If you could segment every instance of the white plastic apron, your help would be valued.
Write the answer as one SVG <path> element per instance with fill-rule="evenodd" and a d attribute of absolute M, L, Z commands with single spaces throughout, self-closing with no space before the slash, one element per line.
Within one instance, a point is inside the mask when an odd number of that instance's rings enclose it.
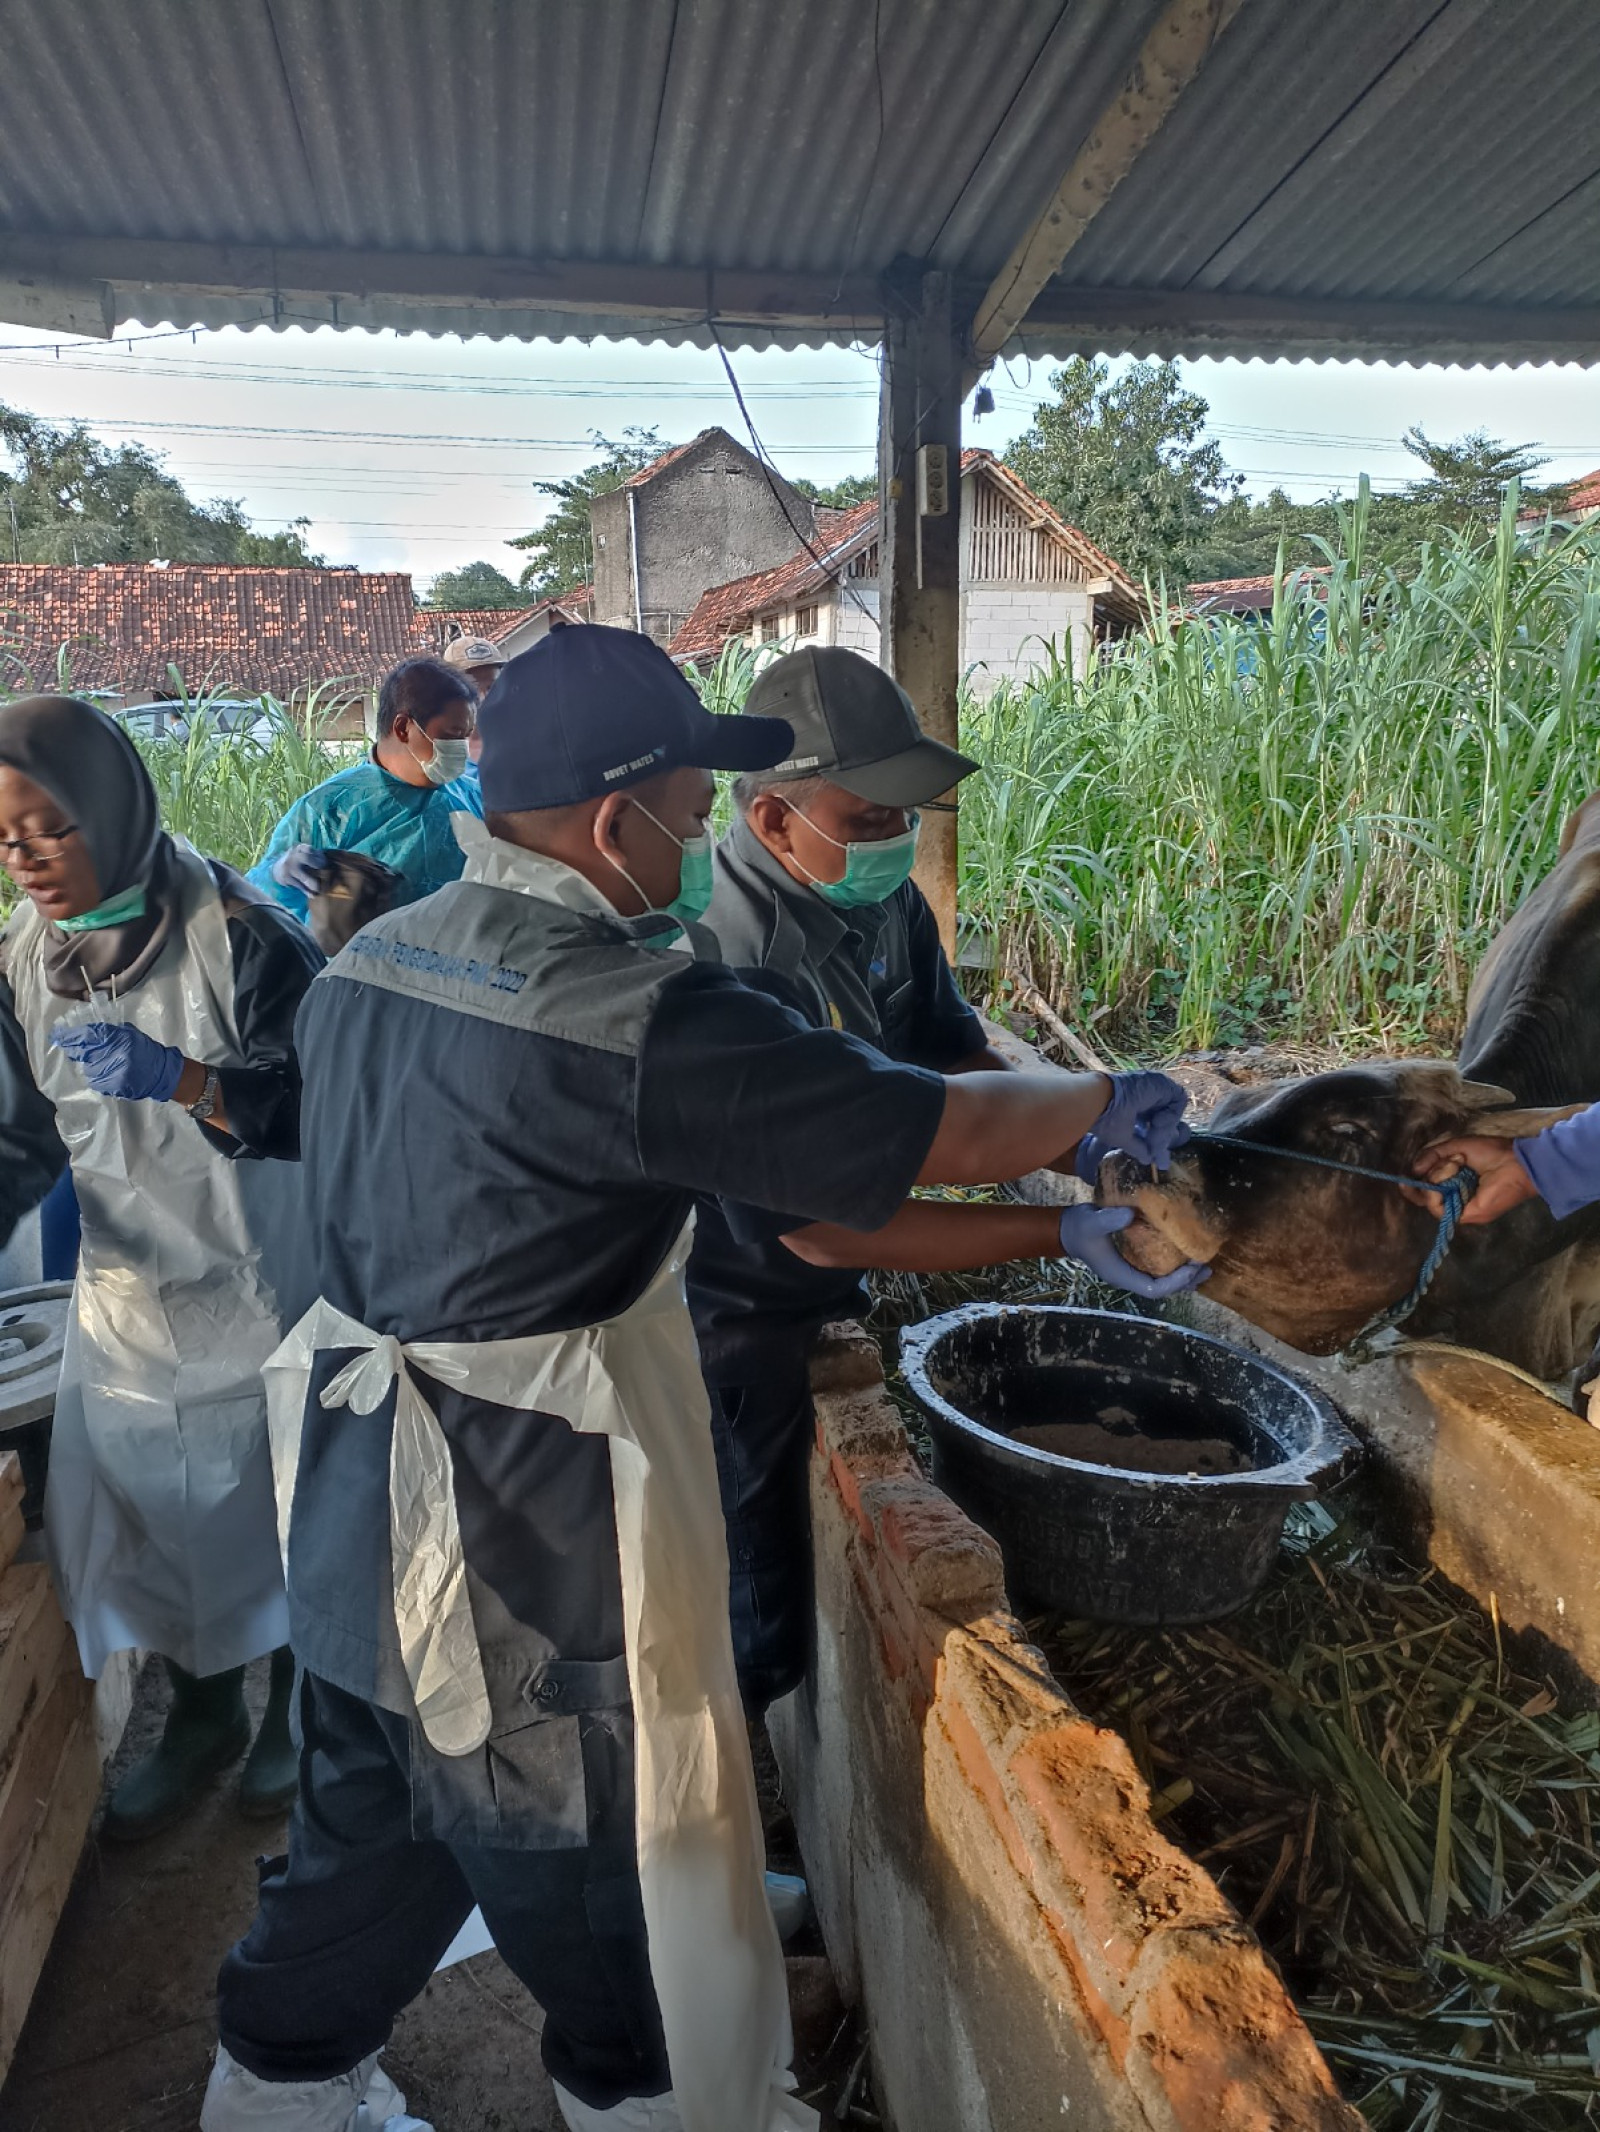
<path fill-rule="evenodd" d="M 617 1318 L 572 1332 L 477 1343 L 397 1342 L 318 1301 L 266 1365 L 266 1376 L 285 1543 L 309 1375 L 318 1349 L 363 1349 L 322 1392 L 321 1404 L 370 1414 L 396 1386 L 390 1493 L 395 1616 L 404 1660 L 428 1740 L 444 1754 L 466 1754 L 484 1743 L 492 1722 L 465 1577 L 446 1439 L 407 1366 L 492 1404 L 550 1414 L 609 1439 L 629 1678 L 635 1718 L 638 1861 L 651 1960 L 677 2105 L 687 2132 L 812 2132 L 818 2116 L 789 2092 L 791 2045 L 783 1958 L 764 1895 L 762 1836 L 729 1632 L 727 1555 L 707 1403 L 683 1288 L 692 1221 L 643 1295 Z"/>
<path fill-rule="evenodd" d="M 154 969 L 123 997 L 109 991 L 86 1003 L 62 1000 L 46 989 L 42 959 L 44 921 L 29 908 L 10 931 L 8 970 L 36 1084 L 54 1105 L 82 1215 L 80 1263 L 55 1410 L 45 1508 L 46 1539 L 58 1591 L 91 1678 L 118 1649 L 150 1647 L 198 1675 L 228 1669 L 288 1642 L 288 1620 L 274 1518 L 270 1449 L 260 1368 L 282 1334 L 243 1210 L 233 1164 L 208 1145 L 196 1124 L 176 1104 L 112 1099 L 92 1092 L 78 1067 L 47 1041 L 54 1026 L 101 1020 L 128 1024 L 206 1064 L 243 1062 L 233 1008 L 234 968 L 222 899 L 203 860 L 176 843 L 177 925 Z"/>

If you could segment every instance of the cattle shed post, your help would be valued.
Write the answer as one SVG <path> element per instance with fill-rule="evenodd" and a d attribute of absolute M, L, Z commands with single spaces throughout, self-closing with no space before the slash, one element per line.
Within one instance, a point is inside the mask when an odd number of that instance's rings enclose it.
<path fill-rule="evenodd" d="M 951 276 L 912 268 L 886 277 L 890 300 L 885 332 L 880 409 L 881 554 L 880 559 L 880 624 L 883 662 L 910 696 L 930 737 L 957 746 L 960 644 L 960 415 L 964 335 L 954 320 Z M 956 954 L 957 821 L 953 791 L 925 814 L 916 876 L 932 907 L 948 954 Z"/>

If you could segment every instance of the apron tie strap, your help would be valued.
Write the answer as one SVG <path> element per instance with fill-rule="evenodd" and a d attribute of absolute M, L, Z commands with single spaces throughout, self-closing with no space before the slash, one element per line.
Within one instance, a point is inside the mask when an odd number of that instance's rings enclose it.
<path fill-rule="evenodd" d="M 333 1378 L 320 1396 L 320 1404 L 326 1411 L 348 1406 L 364 1416 L 377 1410 L 397 1377 L 407 1374 L 404 1349 L 398 1339 L 391 1335 L 382 1335 L 368 1351 L 360 1353 Z"/>
<path fill-rule="evenodd" d="M 325 1411 L 347 1407 L 357 1415 L 370 1416 L 395 1392 L 395 1414 L 390 1446 L 389 1505 L 394 1614 L 401 1656 L 425 1735 L 438 1752 L 457 1757 L 482 1746 L 492 1726 L 491 1708 L 468 1590 L 448 1443 L 432 1408 L 411 1377 L 411 1360 L 444 1377 L 459 1375 L 428 1342 L 409 1349 L 392 1335 L 377 1333 L 323 1301 L 314 1306 L 268 1365 L 267 1376 L 279 1481 L 280 1528 L 287 1527 L 286 1476 L 291 1488 L 301 1426 L 291 1379 L 283 1406 L 272 1397 L 280 1363 L 295 1371 L 299 1385 L 316 1349 L 353 1348 L 357 1350 L 319 1395 Z"/>

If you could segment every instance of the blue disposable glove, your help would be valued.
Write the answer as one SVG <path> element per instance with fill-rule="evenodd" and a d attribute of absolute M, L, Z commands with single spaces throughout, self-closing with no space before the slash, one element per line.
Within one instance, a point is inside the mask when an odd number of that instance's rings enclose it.
<path fill-rule="evenodd" d="M 1169 1165 L 1172 1152 L 1190 1137 L 1182 1116 L 1189 1102 L 1187 1091 L 1170 1077 L 1154 1071 L 1111 1075 L 1112 1095 L 1086 1138 L 1097 1144 L 1100 1157 L 1112 1150 L 1124 1151 L 1143 1165 L 1165 1170 Z M 1082 1145 L 1074 1164 L 1084 1177 Z M 1099 1158 L 1085 1180 L 1092 1182 Z"/>
<path fill-rule="evenodd" d="M 52 1030 L 50 1042 L 78 1065 L 90 1087 L 100 1094 L 130 1100 L 171 1101 L 185 1063 L 184 1054 L 174 1047 L 162 1044 L 134 1027 L 98 1022 Z"/>
<path fill-rule="evenodd" d="M 1073 1169 L 1079 1180 L 1092 1188 L 1097 1184 L 1100 1167 L 1110 1148 L 1095 1132 L 1086 1133 L 1078 1145 L 1073 1156 Z"/>
<path fill-rule="evenodd" d="M 317 894 L 322 886 L 322 878 L 329 862 L 327 850 L 300 842 L 286 850 L 270 869 L 273 878 L 281 884 L 309 896 Z"/>
<path fill-rule="evenodd" d="M 1134 1209 L 1126 1206 L 1098 1208 L 1088 1205 L 1073 1205 L 1060 1210 L 1061 1255 L 1079 1260 L 1098 1280 L 1149 1301 L 1191 1291 L 1209 1277 L 1210 1268 L 1199 1262 L 1188 1262 L 1165 1276 L 1151 1276 L 1130 1265 L 1116 1249 L 1111 1239 L 1134 1221 Z"/>

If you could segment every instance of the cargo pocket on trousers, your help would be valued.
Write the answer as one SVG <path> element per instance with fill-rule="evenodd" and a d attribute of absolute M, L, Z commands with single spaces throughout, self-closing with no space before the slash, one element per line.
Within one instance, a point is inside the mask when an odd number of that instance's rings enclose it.
<path fill-rule="evenodd" d="M 522 1849 L 579 1848 L 589 1841 L 589 1817 L 583 1746 L 583 1727 L 590 1712 L 609 1708 L 616 1701 L 619 1684 L 624 1707 L 627 1697 L 625 1660 L 595 1662 L 549 1659 L 536 1666 L 518 1693 L 507 1698 L 483 1747 L 462 1758 L 445 1757 L 430 1749 L 413 1754 L 413 1781 L 422 1778 L 426 1799 L 414 1802 L 418 1823 L 426 1816 L 428 1834 L 441 1841 Z"/>

